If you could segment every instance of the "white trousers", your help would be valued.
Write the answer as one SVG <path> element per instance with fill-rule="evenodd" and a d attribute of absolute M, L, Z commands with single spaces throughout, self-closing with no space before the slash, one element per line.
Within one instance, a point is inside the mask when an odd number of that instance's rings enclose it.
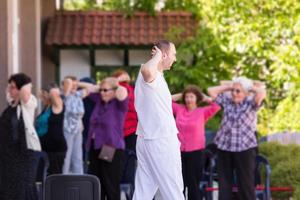
<path fill-rule="evenodd" d="M 83 166 L 82 147 L 82 134 L 80 130 L 79 132 L 75 133 L 64 133 L 67 145 L 67 150 L 64 162 L 63 169 L 63 174 L 68 174 L 72 173 L 79 174 L 83 174 Z"/>
<path fill-rule="evenodd" d="M 168 137 L 150 140 L 144 139 L 138 136 L 137 143 L 137 153 L 138 163 L 135 181 L 135 190 L 133 200 L 152 200 L 157 190 L 159 189 L 163 200 L 184 200 L 183 189 L 183 183 L 181 163 L 180 144 L 176 135 L 175 134 Z"/>

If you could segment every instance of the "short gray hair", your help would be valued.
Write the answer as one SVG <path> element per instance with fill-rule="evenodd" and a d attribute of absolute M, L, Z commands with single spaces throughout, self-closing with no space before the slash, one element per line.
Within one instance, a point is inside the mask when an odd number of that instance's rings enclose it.
<path fill-rule="evenodd" d="M 245 77 L 238 77 L 233 79 L 233 83 L 238 83 L 242 86 L 244 90 L 248 92 L 252 89 L 253 85 L 253 81 L 252 80 Z"/>
<path fill-rule="evenodd" d="M 118 83 L 118 79 L 114 77 L 108 77 L 106 78 L 105 78 L 101 81 L 100 86 L 104 84 L 105 83 L 109 85 L 114 89 L 117 89 L 119 85 Z"/>

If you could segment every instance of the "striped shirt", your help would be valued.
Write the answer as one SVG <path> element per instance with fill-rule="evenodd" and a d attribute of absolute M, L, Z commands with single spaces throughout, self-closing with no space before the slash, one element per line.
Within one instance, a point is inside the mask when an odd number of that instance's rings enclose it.
<path fill-rule="evenodd" d="M 239 152 L 253 148 L 257 146 L 257 141 L 255 133 L 256 129 L 257 119 L 257 112 L 260 107 L 256 105 L 255 99 L 251 96 L 246 97 L 244 101 L 237 104 L 233 102 L 230 94 L 223 93 L 218 95 L 215 101 L 218 104 L 223 108 L 223 116 L 220 129 L 218 131 L 214 141 L 218 148 L 219 149 L 232 152 Z"/>

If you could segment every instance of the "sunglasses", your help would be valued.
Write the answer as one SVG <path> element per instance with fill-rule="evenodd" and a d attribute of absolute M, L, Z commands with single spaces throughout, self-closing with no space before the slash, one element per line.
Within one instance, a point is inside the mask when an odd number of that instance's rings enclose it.
<path fill-rule="evenodd" d="M 232 94 L 233 93 L 237 93 L 238 94 L 242 91 L 239 89 L 231 89 Z"/>
<path fill-rule="evenodd" d="M 104 92 L 105 93 L 109 91 L 116 90 L 113 88 L 108 89 L 104 88 L 105 89 L 99 89 L 99 92 Z"/>

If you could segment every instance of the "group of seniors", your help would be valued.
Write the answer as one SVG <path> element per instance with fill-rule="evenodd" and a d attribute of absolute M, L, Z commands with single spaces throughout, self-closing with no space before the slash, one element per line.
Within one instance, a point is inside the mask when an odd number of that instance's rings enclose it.
<path fill-rule="evenodd" d="M 43 88 L 39 95 L 42 102 L 43 107 L 42 111 L 35 120 L 34 115 L 37 104 L 37 100 L 34 96 L 31 91 L 32 86 L 30 77 L 23 73 L 19 73 L 11 76 L 8 81 L 7 94 L 8 106 L 1 115 L 0 120 L 0 196 L 0 200 L 37 200 L 38 198 L 35 183 L 36 173 L 38 166 L 38 159 L 37 152 L 43 150 L 48 154 L 49 164 L 48 174 L 68 173 L 83 174 L 82 149 L 82 132 L 83 128 L 81 120 L 84 114 L 83 98 L 88 98 L 95 103 L 90 120 L 88 137 L 86 147 L 90 154 L 89 173 L 96 175 L 101 180 L 101 199 L 120 199 L 120 194 L 119 184 L 122 176 L 125 144 L 123 133 L 123 129 L 128 103 L 128 93 L 126 88 L 119 85 L 119 79 L 110 77 L 103 79 L 99 85 L 95 85 L 79 82 L 74 77 L 66 77 L 63 81 L 63 87 L 62 91 L 56 84 L 49 84 Z M 99 158 L 101 150 L 105 145 L 114 150 L 110 161 L 104 158 Z"/>
<path fill-rule="evenodd" d="M 205 147 L 205 123 L 221 109 L 223 110 L 222 122 L 214 141 L 217 147 L 219 183 L 219 200 L 227 200 L 232 199 L 232 192 L 233 180 L 237 179 L 238 193 L 238 198 L 242 200 L 255 200 L 254 174 L 257 140 L 256 135 L 257 113 L 266 95 L 265 84 L 242 77 L 235 78 L 231 81 L 221 82 L 220 86 L 208 88 L 209 99 L 194 86 L 188 86 L 182 94 L 173 95 L 173 101 L 167 84 L 163 75 L 165 71 L 170 70 L 172 65 L 176 60 L 176 48 L 172 42 L 161 40 L 152 48 L 152 58 L 142 65 L 136 83 L 136 108 L 138 116 L 137 141 L 137 150 L 138 164 L 135 189 L 133 200 L 143 199 L 151 200 L 158 188 L 163 199 L 184 199 L 183 190 L 187 188 L 188 199 L 197 200 L 202 199 L 198 186 L 202 176 L 203 162 L 203 151 Z M 210 105 L 204 107 L 199 107 L 200 101 L 204 101 Z M 183 97 L 183 105 L 173 102 Z M 178 133 L 178 137 L 173 136 Z"/>
<path fill-rule="evenodd" d="M 88 173 L 96 175 L 100 179 L 101 185 L 101 200 L 106 198 L 114 200 L 120 199 L 120 183 L 123 171 L 125 140 L 130 149 L 135 150 L 136 132 L 138 136 L 137 149 L 138 163 L 134 199 L 151 199 L 158 188 L 161 192 L 164 199 L 183 199 L 183 188 L 187 189 L 188 199 L 193 200 L 203 199 L 198 188 L 204 165 L 205 133 L 205 125 L 219 110 L 223 111 L 221 124 L 213 143 L 217 145 L 219 184 L 219 200 L 227 200 L 232 198 L 233 179 L 237 180 L 239 200 L 255 200 L 254 172 L 257 143 L 256 133 L 257 113 L 266 95 L 265 84 L 241 76 L 230 81 L 224 81 L 218 86 L 207 88 L 209 98 L 195 85 L 188 85 L 182 93 L 176 94 L 171 96 L 163 76 L 163 71 L 168 70 L 176 59 L 176 50 L 174 44 L 163 41 L 152 50 L 152 58 L 142 67 L 138 77 L 135 93 L 137 100 L 134 104 L 134 88 L 128 84 L 130 79 L 126 73 L 120 71 L 113 76 L 103 79 L 100 84 L 94 84 L 77 81 L 75 77 L 66 77 L 63 81 L 63 94 L 57 84 L 50 84 L 43 88 L 40 95 L 44 108 L 37 118 L 34 126 L 34 111 L 37 106 L 37 101 L 31 92 L 31 79 L 23 73 L 14 74 L 9 78 L 7 92 L 8 106 L 0 116 L 0 173 L 0 199 L 7 200 L 37 200 L 37 194 L 34 187 L 36 170 L 38 162 L 34 155 L 36 151 L 43 150 L 47 152 L 50 163 L 49 174 L 62 173 L 83 173 L 82 136 L 83 127 L 82 118 L 85 112 L 83 99 L 87 97 L 93 104 L 89 121 L 87 140 L 85 144 L 86 151 L 89 152 L 89 166 Z M 137 121 L 128 123 L 124 125 L 124 121 L 133 119 Z M 199 106 L 205 102 L 207 106 Z M 159 67 L 152 69 L 155 64 Z M 138 114 L 134 113 L 137 107 Z M 159 112 L 153 113 L 154 109 Z M 177 102 L 181 100 L 182 104 Z"/>
<path fill-rule="evenodd" d="M 208 88 L 209 97 L 202 93 L 199 87 L 192 85 L 187 86 L 183 92 L 172 96 L 173 101 L 172 105 L 176 123 L 179 132 L 178 137 L 181 143 L 182 175 L 183 173 L 184 188 L 188 190 L 188 199 L 199 200 L 203 198 L 199 188 L 199 183 L 202 177 L 202 170 L 204 166 L 205 135 L 205 123 L 216 114 L 219 110 L 223 109 L 223 115 L 220 127 L 214 140 L 217 147 L 218 167 L 219 199 L 224 200 L 232 199 L 232 187 L 236 178 L 238 186 L 238 199 L 253 200 L 255 196 L 254 176 L 257 141 L 256 135 L 257 113 L 266 95 L 265 85 L 258 81 L 253 81 L 244 77 L 239 77 L 229 81 L 222 81 L 219 86 Z M 175 102 L 181 99 L 183 100 L 183 105 Z M 198 106 L 204 102 L 209 105 L 206 106 Z"/>

